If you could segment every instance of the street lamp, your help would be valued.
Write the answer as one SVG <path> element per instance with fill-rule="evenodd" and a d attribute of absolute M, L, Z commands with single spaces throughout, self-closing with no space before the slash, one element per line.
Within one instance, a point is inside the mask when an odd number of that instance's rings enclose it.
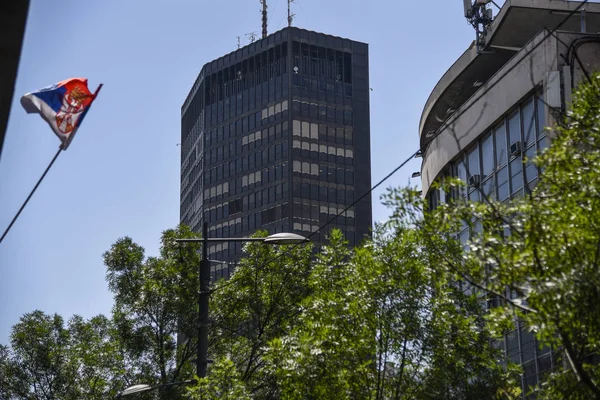
<path fill-rule="evenodd" d="M 204 221 L 202 238 L 180 239 L 175 240 L 179 243 L 202 243 L 202 256 L 199 273 L 200 283 L 200 290 L 198 299 L 199 319 L 197 337 L 198 340 L 196 364 L 198 377 L 206 377 L 208 360 L 208 319 L 210 284 L 210 265 L 207 254 L 208 242 L 261 242 L 272 245 L 279 244 L 300 244 L 310 241 L 303 236 L 293 233 L 278 233 L 262 238 L 252 238 L 248 237 L 236 238 L 208 238 L 208 225 Z"/>
<path fill-rule="evenodd" d="M 184 381 L 176 382 L 153 386 L 146 384 L 137 384 L 129 387 L 124 390 L 117 395 L 116 398 L 119 399 L 124 396 L 126 396 L 139 393 L 166 387 L 183 385 L 188 384 L 196 383 L 196 380 L 188 380 Z"/>

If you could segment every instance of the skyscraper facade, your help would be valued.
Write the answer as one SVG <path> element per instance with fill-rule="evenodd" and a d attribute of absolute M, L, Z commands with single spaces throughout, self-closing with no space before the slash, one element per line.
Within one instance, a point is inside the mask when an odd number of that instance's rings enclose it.
<path fill-rule="evenodd" d="M 507 0 L 494 17 L 486 21 L 486 28 L 439 80 L 426 103 L 420 122 L 420 140 L 423 159 L 421 171 L 423 193 L 432 208 L 449 201 L 482 201 L 487 198 L 503 202 L 527 194 L 536 185 L 540 170 L 529 160 L 548 146 L 551 136 L 544 127 L 554 125 L 557 117 L 568 109 L 574 87 L 589 73 L 600 70 L 600 34 L 600 4 L 588 2 L 583 10 L 581 1 L 560 2 L 549 0 Z M 506 333 L 502 340 L 495 340 L 492 344 L 503 351 L 507 359 L 523 366 L 522 383 L 524 396 L 554 368 L 559 368 L 557 350 L 540 344 L 528 328 L 518 321 L 515 329 Z M 466 186 L 448 193 L 432 184 L 445 178 L 454 177 L 464 181 Z M 458 237 L 466 245 L 469 238 L 483 229 L 477 225 L 472 231 L 466 225 Z M 488 298 L 488 307 L 495 307 L 500 299 Z M 516 295 L 507 289 L 506 297 Z M 472 290 L 467 284 L 463 290 Z"/>
<path fill-rule="evenodd" d="M 370 190 L 370 149 L 368 44 L 292 27 L 288 27 L 204 65 L 182 107 L 181 114 L 181 187 L 180 221 L 200 233 L 203 221 L 207 221 L 211 237 L 238 237 L 250 235 L 262 228 L 270 233 L 293 232 L 308 236 L 318 244 L 323 242 L 330 228 L 337 227 L 343 231 L 352 245 L 371 233 L 371 199 L 369 195 L 354 205 L 324 230 L 319 228 Z M 225 261 L 236 261 L 241 255 L 240 244 L 223 243 L 209 247 L 209 258 Z"/>

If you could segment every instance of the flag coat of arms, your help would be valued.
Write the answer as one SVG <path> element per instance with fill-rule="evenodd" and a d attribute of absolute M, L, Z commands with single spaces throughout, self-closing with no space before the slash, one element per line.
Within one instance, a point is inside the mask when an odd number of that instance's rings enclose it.
<path fill-rule="evenodd" d="M 28 114 L 38 113 L 50 126 L 61 141 L 61 149 L 66 150 L 83 120 L 91 104 L 95 98 L 100 88 L 100 86 L 94 95 L 89 91 L 86 78 L 71 78 L 34 92 L 25 94 L 21 99 L 21 103 Z"/>

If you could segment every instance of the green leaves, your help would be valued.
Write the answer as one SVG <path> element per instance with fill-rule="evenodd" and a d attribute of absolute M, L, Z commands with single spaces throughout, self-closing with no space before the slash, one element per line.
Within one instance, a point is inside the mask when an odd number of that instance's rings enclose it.
<path fill-rule="evenodd" d="M 488 202 L 473 204 L 458 202 L 440 207 L 428 217 L 435 226 L 444 226 L 451 237 L 463 223 L 473 228 L 478 224 L 483 228 L 475 231 L 461 262 L 452 262 L 452 268 L 458 271 L 461 279 L 480 285 L 489 294 L 494 294 L 504 300 L 500 307 L 491 311 L 487 318 L 490 329 L 496 337 L 513 328 L 517 319 L 532 331 L 542 345 L 550 345 L 556 350 L 555 355 L 564 354 L 568 369 L 554 371 L 550 380 L 541 387 L 537 398 L 561 398 L 567 393 L 572 393 L 573 398 L 594 396 L 600 398 L 600 377 L 588 361 L 600 348 L 600 277 L 598 263 L 600 255 L 600 176 L 598 166 L 600 162 L 600 76 L 595 75 L 591 84 L 582 85 L 573 98 L 573 108 L 560 126 L 548 134 L 554 137 L 551 147 L 534 161 L 543 171 L 536 186 L 529 195 L 504 203 Z M 564 392 L 560 387 L 572 388 Z"/>
<path fill-rule="evenodd" d="M 102 316 L 95 317 L 87 321 L 78 316 L 74 316 L 65 327 L 63 319 L 57 315 L 49 316 L 40 311 L 35 311 L 23 316 L 13 328 L 11 336 L 11 348 L 0 348 L 0 393 L 5 399 L 18 398 L 55 399 L 75 400 L 83 398 L 88 399 L 104 399 L 114 397 L 122 387 L 127 376 L 125 365 L 115 342 L 115 332 L 110 321 Z"/>
<path fill-rule="evenodd" d="M 175 242 L 175 238 L 192 238 L 198 236 L 182 225 L 176 229 L 163 232 L 159 257 L 145 257 L 143 248 L 128 238 L 119 239 L 104 255 L 104 261 L 107 267 L 107 279 L 110 289 L 115 295 L 113 317 L 118 330 L 123 348 L 129 358 L 130 368 L 137 372 L 138 379 L 142 382 L 162 384 L 178 380 L 191 374 L 191 366 L 189 362 L 195 351 L 195 342 L 186 339 L 178 348 L 177 337 L 194 338 L 197 318 L 197 308 L 198 268 L 200 261 L 197 244 L 180 245 Z"/>

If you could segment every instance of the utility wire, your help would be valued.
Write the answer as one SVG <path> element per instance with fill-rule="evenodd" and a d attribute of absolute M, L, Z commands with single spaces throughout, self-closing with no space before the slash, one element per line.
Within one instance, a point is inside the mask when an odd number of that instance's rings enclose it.
<path fill-rule="evenodd" d="M 371 193 L 404 166 L 413 158 L 423 150 L 421 148 L 413 153 L 388 174 L 350 205 L 308 236 L 309 239 L 329 225 L 364 198 Z M 590 0 L 585 0 L 568 14 L 556 27 L 551 30 L 547 30 L 544 38 L 527 51 L 523 56 L 495 80 L 499 82 L 504 78 L 518 66 L 521 62 L 541 45 L 551 35 L 553 35 L 559 29 Z M 492 89 L 496 85 L 490 85 L 483 90 L 478 97 L 473 100 L 457 114 L 452 114 L 448 119 L 452 118 L 453 121 L 460 117 Z M 234 283 L 236 279 L 229 279 L 226 283 L 219 286 L 214 291 L 222 289 Z M 281 253 L 269 261 L 264 264 L 268 264 L 277 260 L 285 254 Z M 295 244 L 285 251 L 289 252 L 300 245 Z M 432 140 L 440 134 L 441 130 L 438 131 Z M 449 125 L 445 121 L 443 125 Z M 266 268 L 264 266 L 260 268 Z"/>
<path fill-rule="evenodd" d="M 371 193 L 399 170 L 406 165 L 409 161 L 420 153 L 423 149 L 419 149 L 401 163 L 358 199 L 319 228 L 307 238 L 310 238 L 335 221 L 339 217 L 343 215 L 346 211 Z M 271 263 L 281 258 L 290 252 L 299 245 L 292 245 L 292 246 L 271 259 L 266 261 L 262 266 L 257 268 L 257 272 L 259 272 L 265 268 Z M 537 48 L 542 43 L 547 39 L 548 35 L 536 45 L 531 48 L 521 59 L 501 76 L 497 82 L 501 80 L 509 73 L 523 60 Z M 557 30 L 589 0 L 583 0 L 585 1 L 574 10 L 562 21 L 556 26 L 553 30 L 549 31 L 549 35 L 553 35 L 556 30 Z M 456 118 L 463 114 L 488 92 L 494 85 L 492 85 L 485 90 L 479 97 L 463 110 L 461 112 Z M 211 291 L 214 292 L 223 289 L 233 284 L 238 280 L 234 277 Z M 441 132 L 439 129 L 434 138 L 438 136 Z M 542 100 L 542 101 L 548 108 L 550 106 Z"/>
<path fill-rule="evenodd" d="M 398 171 L 402 168 L 420 152 L 420 150 L 413 153 L 389 173 L 351 204 L 349 205 L 312 233 L 307 238 L 309 240 L 318 233 L 331 224 L 338 218 L 346 213 L 349 209 L 353 207 L 370 194 Z M 295 248 L 301 244 L 295 244 L 272 259 L 267 261 L 260 269 L 266 268 L 266 266 L 282 257 L 287 253 L 291 252 Z M 235 283 L 235 278 L 229 280 L 212 291 L 219 290 L 234 283 Z"/>

